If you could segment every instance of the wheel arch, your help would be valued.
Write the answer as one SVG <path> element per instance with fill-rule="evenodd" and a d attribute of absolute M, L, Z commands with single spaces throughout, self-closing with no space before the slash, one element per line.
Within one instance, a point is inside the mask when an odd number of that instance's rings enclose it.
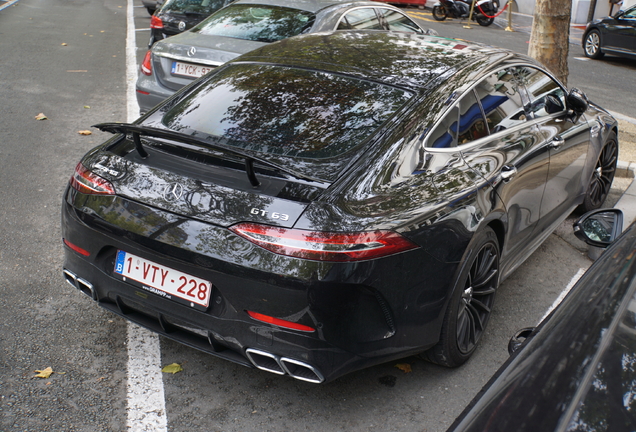
<path fill-rule="evenodd" d="M 505 227 L 503 221 L 499 219 L 494 219 L 486 225 L 491 228 L 495 233 L 497 237 L 499 249 L 500 249 L 500 255 L 503 249 L 505 238 Z"/>

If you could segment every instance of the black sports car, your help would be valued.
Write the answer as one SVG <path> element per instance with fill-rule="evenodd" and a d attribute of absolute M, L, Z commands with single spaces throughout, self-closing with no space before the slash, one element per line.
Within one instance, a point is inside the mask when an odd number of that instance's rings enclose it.
<path fill-rule="evenodd" d="M 618 147 L 616 122 L 607 112 L 588 102 L 579 90 L 568 91 L 543 68 L 530 59 L 505 50 L 444 38 L 394 32 L 352 31 L 299 36 L 259 48 L 224 65 L 178 92 L 132 124 L 108 123 L 95 126 L 116 135 L 87 154 L 77 166 L 64 196 L 62 216 L 66 279 L 104 307 L 165 336 L 232 361 L 311 382 L 323 382 L 364 367 L 418 353 L 442 365 L 457 366 L 469 359 L 486 327 L 499 283 L 529 256 L 576 206 L 591 209 L 602 204 L 613 180 Z"/>
<path fill-rule="evenodd" d="M 636 55 L 636 5 L 626 10 L 621 11 L 612 17 L 607 17 L 588 23 L 582 39 L 582 44 L 585 56 L 595 59 L 599 59 L 603 57 L 605 53 L 634 58 Z"/>
<path fill-rule="evenodd" d="M 521 333 L 525 340 L 449 429 L 448 432 L 514 431 L 521 432 L 570 432 L 597 431 L 630 432 L 636 430 L 636 308 L 636 225 L 632 225 L 620 239 L 616 241 L 586 273 L 559 306 L 536 329 L 527 329 Z M 596 246 L 607 246 L 623 226 L 615 208 L 584 216 L 575 229 L 586 237 L 586 242 Z M 522 341 L 513 338 L 513 346 Z"/>

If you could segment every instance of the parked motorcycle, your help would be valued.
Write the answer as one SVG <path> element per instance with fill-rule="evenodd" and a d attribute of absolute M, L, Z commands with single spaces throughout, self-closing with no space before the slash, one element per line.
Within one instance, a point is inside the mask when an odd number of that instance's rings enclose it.
<path fill-rule="evenodd" d="M 490 26 L 494 21 L 493 16 L 498 12 L 499 6 L 497 0 L 440 0 L 433 6 L 433 16 L 436 21 L 443 21 L 448 17 L 462 19 L 468 19 L 472 3 L 475 3 L 472 19 L 482 26 Z"/>

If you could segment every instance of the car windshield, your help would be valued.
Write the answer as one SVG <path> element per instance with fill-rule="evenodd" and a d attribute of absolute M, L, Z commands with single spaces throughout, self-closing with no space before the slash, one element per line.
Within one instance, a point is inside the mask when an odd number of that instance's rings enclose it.
<path fill-rule="evenodd" d="M 247 150 L 276 155 L 312 159 L 335 158 L 359 146 L 406 102 L 412 96 L 408 91 L 372 82 L 323 72 L 268 65 L 236 64 L 220 70 L 207 82 L 168 110 L 162 118 L 163 126 L 196 137 Z"/>
<path fill-rule="evenodd" d="M 307 31 L 312 27 L 315 17 L 312 13 L 291 8 L 261 5 L 234 5 L 219 11 L 195 27 L 192 31 L 200 34 L 214 36 L 222 36 L 246 40 L 266 42 L 270 43 L 300 34 Z"/>
<path fill-rule="evenodd" d="M 167 0 L 162 7 L 161 11 L 166 12 L 186 14 L 193 14 L 207 16 L 223 7 L 224 5 L 228 3 L 228 0 Z"/>

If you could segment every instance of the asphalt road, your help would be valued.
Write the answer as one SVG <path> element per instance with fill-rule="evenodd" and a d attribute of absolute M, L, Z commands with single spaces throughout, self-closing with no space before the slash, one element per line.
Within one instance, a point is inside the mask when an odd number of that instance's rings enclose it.
<path fill-rule="evenodd" d="M 126 121 L 126 0 L 22 0 L 0 12 L 0 189 L 3 199 L 0 217 L 0 432 L 27 431 L 119 431 L 127 429 L 129 365 L 125 321 L 102 310 L 63 281 L 59 212 L 62 193 L 77 161 L 84 153 L 110 135 L 93 130 L 87 137 L 78 133 L 101 121 Z M 163 375 L 166 419 L 169 431 L 274 431 L 291 430 L 324 431 L 443 431 L 506 358 L 507 339 L 520 327 L 535 325 L 572 278 L 591 263 L 566 230 L 552 237 L 502 285 L 489 329 L 475 357 L 461 369 L 448 370 L 412 357 L 403 360 L 413 368 L 409 374 L 395 367 L 395 362 L 353 373 L 327 385 L 318 386 L 244 368 L 164 339 L 160 339 L 161 364 L 147 364 L 148 371 L 175 362 L 182 364 L 184 372 Z M 604 80 L 587 79 L 611 102 L 625 98 L 618 84 L 634 71 L 635 63 L 610 62 L 601 66 Z M 149 16 L 140 6 L 134 10 L 139 61 L 144 56 Z M 55 373 L 48 378 L 34 378 L 35 371 L 51 367 Z M 509 39 L 517 46 L 526 47 L 516 36 Z M 41 112 L 48 120 L 34 119 Z M 460 31 L 445 24 L 453 34 Z M 573 84 L 581 79 L 573 73 Z M 147 389 L 136 388 L 142 396 Z M 620 112 L 620 104 L 610 108 Z"/>

